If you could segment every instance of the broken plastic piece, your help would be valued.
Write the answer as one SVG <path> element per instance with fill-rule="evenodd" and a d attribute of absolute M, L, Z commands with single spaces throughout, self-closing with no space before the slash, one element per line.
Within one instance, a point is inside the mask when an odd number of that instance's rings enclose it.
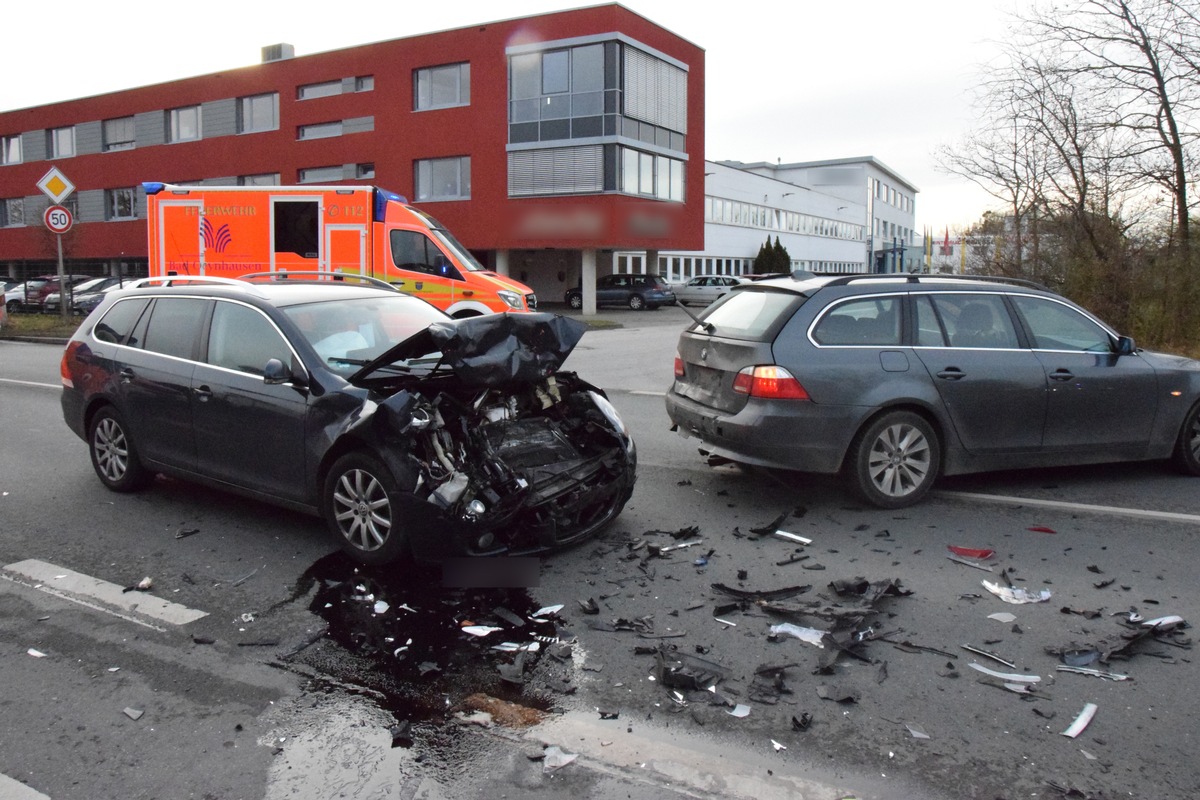
<path fill-rule="evenodd" d="M 793 716 L 791 719 L 792 729 L 795 731 L 803 731 L 807 730 L 811 723 L 812 718 L 810 713 L 806 712 L 802 712 L 799 717 Z"/>
<path fill-rule="evenodd" d="M 786 745 L 784 745 L 777 741 L 773 739 L 771 739 L 772 746 L 776 752 L 787 749 Z"/>
<path fill-rule="evenodd" d="M 992 572 L 993 570 L 991 566 L 973 561 L 969 559 L 951 555 L 953 556 L 947 556 L 948 560 L 984 571 Z"/>
<path fill-rule="evenodd" d="M 1098 709 L 1098 705 L 1091 703 L 1087 703 L 1082 711 L 1067 729 L 1061 734 L 1070 738 L 1076 738 L 1085 729 L 1092 719 Z"/>
<path fill-rule="evenodd" d="M 1165 631 L 1179 626 L 1185 624 L 1185 620 L 1181 616 L 1171 615 L 1141 622 L 1142 626 L 1161 631 Z"/>
<path fill-rule="evenodd" d="M 38 658 L 42 658 L 46 657 L 46 654 L 42 652 L 32 648 L 27 650 L 27 654 L 33 657 Z"/>
<path fill-rule="evenodd" d="M 975 654 L 980 655 L 995 661 L 1011 669 L 1015 669 L 1015 664 L 1007 660 L 1002 658 L 996 654 L 970 645 L 962 645 L 962 648 Z"/>
<path fill-rule="evenodd" d="M 702 544 L 704 540 L 698 539 L 697 539 L 679 543 L 658 548 L 658 552 L 664 553 L 686 548 Z"/>
<path fill-rule="evenodd" d="M 1008 612 L 998 612 L 993 614 L 988 615 L 988 618 L 1004 623 L 1013 623 L 1016 619 L 1015 615 Z"/>
<path fill-rule="evenodd" d="M 1012 604 L 1020 604 L 1046 602 L 1051 598 L 1051 592 L 1045 588 L 1037 593 L 1033 593 L 1023 588 L 1005 587 L 986 581 L 982 581 L 982 585 L 990 592 L 1005 602 Z"/>
<path fill-rule="evenodd" d="M 131 707 L 127 707 L 122 711 L 126 716 L 135 721 L 139 719 L 144 715 L 144 711 L 139 709 L 135 709 Z"/>
<path fill-rule="evenodd" d="M 771 636 L 788 635 L 814 645 L 820 648 L 824 648 L 823 639 L 829 632 L 812 628 L 808 628 L 789 623 L 783 623 L 769 627 Z"/>
<path fill-rule="evenodd" d="M 1045 526 L 1036 525 L 1028 528 L 1029 531 L 1034 532 L 1038 532 L 1051 534 L 1055 534 L 1057 532 L 1053 529 Z"/>
<path fill-rule="evenodd" d="M 808 545 L 812 543 L 811 539 L 789 532 L 781 530 L 777 530 L 772 533 L 772 535 L 778 538 L 804 545 Z"/>
<path fill-rule="evenodd" d="M 502 628 L 492 626 L 476 625 L 470 625 L 461 627 L 462 632 L 478 637 L 483 637 L 495 632 L 502 630 Z"/>
<path fill-rule="evenodd" d="M 737 704 L 734 708 L 726 713 L 735 717 L 743 718 L 749 715 L 751 711 L 751 707 L 744 704 Z"/>
<path fill-rule="evenodd" d="M 549 746 L 544 749 L 543 772 L 549 772 L 558 769 L 572 762 L 579 757 L 577 754 L 570 754 L 563 751 L 558 746 Z"/>
<path fill-rule="evenodd" d="M 1094 669 L 1060 665 L 1056 665 L 1056 671 L 1074 673 L 1115 681 L 1120 681 L 1131 680 L 1128 675 Z"/>
<path fill-rule="evenodd" d="M 373 608 L 374 614 L 379 615 L 385 614 L 390 608 L 390 604 L 383 600 L 377 600 Z"/>
<path fill-rule="evenodd" d="M 905 723 L 906 727 L 914 739 L 930 739 L 931 737 L 918 725 L 911 723 Z"/>
<path fill-rule="evenodd" d="M 763 526 L 755 528 L 749 528 L 750 532 L 759 535 L 767 535 L 775 532 L 788 516 L 786 511 L 769 523 Z"/>
<path fill-rule="evenodd" d="M 557 605 L 546 606 L 539 609 L 531 616 L 534 618 L 541 618 L 555 615 L 564 608 L 564 604 L 555 604 Z"/>
<path fill-rule="evenodd" d="M 508 642 L 502 643 L 491 648 L 493 650 L 503 652 L 538 652 L 540 649 L 540 644 L 536 641 L 523 644 Z"/>
<path fill-rule="evenodd" d="M 1007 682 L 1020 683 L 1035 683 L 1041 681 L 1041 677 L 1036 675 L 1029 675 L 1013 673 L 1002 673 L 994 671 L 976 662 L 972 662 L 967 665 L 971 668 L 990 676 Z"/>
<path fill-rule="evenodd" d="M 948 549 L 955 554 L 963 557 L 978 560 L 984 560 L 990 558 L 995 555 L 995 551 L 991 549 L 986 549 L 963 547 L 949 544 Z"/>

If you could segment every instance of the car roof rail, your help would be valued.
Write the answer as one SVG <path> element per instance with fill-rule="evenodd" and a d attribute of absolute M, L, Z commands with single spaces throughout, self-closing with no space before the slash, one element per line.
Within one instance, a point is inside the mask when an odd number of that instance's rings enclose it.
<path fill-rule="evenodd" d="M 825 284 L 826 287 L 847 285 L 855 282 L 876 280 L 881 281 L 893 281 L 902 280 L 908 283 L 937 282 L 980 282 L 1013 285 L 1045 291 L 1050 291 L 1046 286 L 1027 279 L 1000 276 L 929 273 L 910 272 L 906 273 L 882 273 L 847 275 L 836 277 Z"/>
<path fill-rule="evenodd" d="M 168 275 L 166 276 L 155 276 L 138 278 L 126 284 L 124 288 L 139 288 L 156 285 L 172 286 L 176 283 L 197 283 L 236 286 L 246 288 L 247 282 L 236 279 L 202 275 Z"/>
<path fill-rule="evenodd" d="M 276 270 L 278 271 L 253 273 L 239 276 L 238 280 L 247 282 L 257 280 L 267 279 L 279 282 L 303 281 L 324 282 L 337 282 L 354 281 L 362 284 L 395 292 L 402 291 L 395 286 L 383 280 L 359 274 L 312 270 Z"/>

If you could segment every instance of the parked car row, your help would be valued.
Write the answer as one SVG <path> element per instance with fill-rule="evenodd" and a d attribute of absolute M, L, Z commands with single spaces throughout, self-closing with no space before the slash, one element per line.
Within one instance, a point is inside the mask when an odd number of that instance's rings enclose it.
<path fill-rule="evenodd" d="M 60 294 L 64 283 L 69 290 L 85 282 L 95 280 L 95 276 L 72 274 L 61 279 L 56 275 L 42 275 L 11 285 L 6 284 L 5 293 L 5 307 L 9 312 L 24 311 L 42 311 L 47 298 L 52 294 Z"/>
<path fill-rule="evenodd" d="M 70 299 L 72 313 L 86 315 L 97 306 L 105 293 L 130 282 L 127 278 L 115 276 L 104 276 L 83 281 L 69 287 L 67 294 Z M 60 313 L 63 293 L 61 289 L 56 289 L 44 296 L 41 305 L 42 313 Z"/>
<path fill-rule="evenodd" d="M 665 305 L 675 305 L 676 299 L 666 279 L 656 274 L 619 273 L 601 276 L 596 280 L 595 293 L 597 307 L 618 305 L 628 307 L 634 310 L 655 309 Z M 581 309 L 583 305 L 582 288 L 576 287 L 565 292 L 565 301 L 571 309 Z"/>

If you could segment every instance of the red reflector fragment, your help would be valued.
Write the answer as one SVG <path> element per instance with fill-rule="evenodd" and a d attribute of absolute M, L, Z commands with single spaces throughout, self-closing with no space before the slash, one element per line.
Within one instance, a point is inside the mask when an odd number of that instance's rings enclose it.
<path fill-rule="evenodd" d="M 764 399 L 787 399 L 806 400 L 810 399 L 805 389 L 786 369 L 773 365 L 761 365 L 742 369 L 734 379 L 733 388 L 735 393 L 747 394 L 752 397 Z"/>
<path fill-rule="evenodd" d="M 980 560 L 991 558 L 995 554 L 995 550 L 973 548 L 949 545 L 948 549 L 958 556 Z"/>

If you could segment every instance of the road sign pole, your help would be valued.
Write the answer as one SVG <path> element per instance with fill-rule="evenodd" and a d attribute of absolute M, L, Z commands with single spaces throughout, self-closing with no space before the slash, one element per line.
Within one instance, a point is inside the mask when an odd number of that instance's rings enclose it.
<path fill-rule="evenodd" d="M 69 319 L 69 312 L 67 298 L 67 287 L 65 277 L 62 241 L 62 234 L 56 234 L 57 244 L 57 272 L 59 280 L 60 308 L 60 313 L 64 323 Z"/>

